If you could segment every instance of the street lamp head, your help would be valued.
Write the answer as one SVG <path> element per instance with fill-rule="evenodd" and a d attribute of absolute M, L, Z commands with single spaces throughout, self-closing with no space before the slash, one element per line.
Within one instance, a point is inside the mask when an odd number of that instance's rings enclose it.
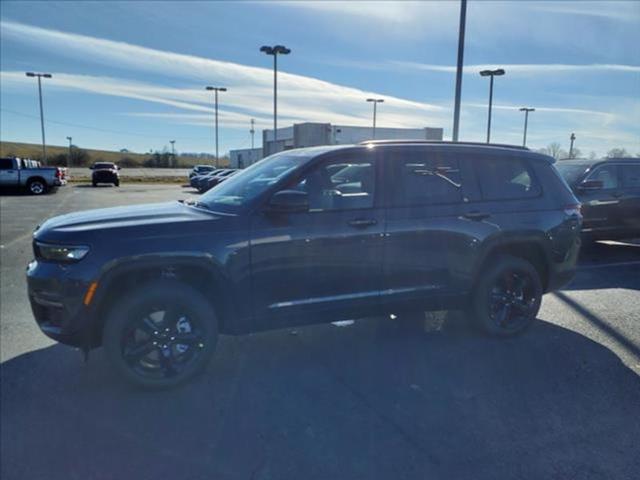
<path fill-rule="evenodd" d="M 493 70 L 483 70 L 479 72 L 481 76 L 500 76 L 505 74 L 505 70 L 503 69 L 497 69 Z"/>
<path fill-rule="evenodd" d="M 262 46 L 260 49 L 261 52 L 263 52 L 268 55 L 272 55 L 274 54 L 274 50 L 272 47 L 268 46 Z"/>
<path fill-rule="evenodd" d="M 273 51 L 278 54 L 285 55 L 289 54 L 291 51 L 290 49 L 282 45 L 277 45 L 273 47 Z"/>
<path fill-rule="evenodd" d="M 520 111 L 527 112 L 531 112 L 535 111 L 535 108 L 531 108 L 523 107 L 518 110 Z"/>
<path fill-rule="evenodd" d="M 26 72 L 26 76 L 29 77 L 35 77 L 35 73 L 31 72 Z"/>
<path fill-rule="evenodd" d="M 211 86 L 207 86 L 204 88 L 208 91 L 213 91 L 214 89 L 215 88 Z"/>
<path fill-rule="evenodd" d="M 46 74 L 41 75 L 45 78 L 52 78 L 52 75 L 50 74 L 44 73 Z"/>
<path fill-rule="evenodd" d="M 367 97 L 366 101 L 369 102 L 381 103 L 384 102 L 384 99 L 368 98 Z"/>
<path fill-rule="evenodd" d="M 217 89 L 222 92 L 226 92 L 227 90 L 227 88 L 225 87 L 221 87 Z"/>

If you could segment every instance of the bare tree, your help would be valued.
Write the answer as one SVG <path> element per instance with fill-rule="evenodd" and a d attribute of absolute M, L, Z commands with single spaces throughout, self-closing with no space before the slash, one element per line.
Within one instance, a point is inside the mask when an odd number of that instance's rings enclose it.
<path fill-rule="evenodd" d="M 630 157 L 631 155 L 623 148 L 613 148 L 607 152 L 607 158 L 621 158 Z"/>

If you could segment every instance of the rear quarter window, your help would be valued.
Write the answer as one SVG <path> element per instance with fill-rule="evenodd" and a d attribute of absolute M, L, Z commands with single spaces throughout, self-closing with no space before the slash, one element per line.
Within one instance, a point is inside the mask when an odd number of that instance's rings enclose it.
<path fill-rule="evenodd" d="M 475 160 L 475 170 L 481 194 L 483 200 L 502 200 L 532 198 L 541 195 L 541 188 L 534 174 L 526 161 L 522 159 L 510 157 L 492 157 Z"/>
<path fill-rule="evenodd" d="M 621 165 L 621 170 L 622 184 L 623 188 L 631 188 L 640 189 L 640 164 L 631 164 L 627 165 Z"/>

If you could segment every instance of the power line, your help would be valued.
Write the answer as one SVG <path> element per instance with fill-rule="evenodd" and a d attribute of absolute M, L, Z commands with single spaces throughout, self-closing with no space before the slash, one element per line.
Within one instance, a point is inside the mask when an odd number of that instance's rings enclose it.
<path fill-rule="evenodd" d="M 50 124 L 56 124 L 66 126 L 70 126 L 75 128 L 79 128 L 107 133 L 113 133 L 121 135 L 159 139 L 165 139 L 167 135 L 155 135 L 120 131 L 71 123 L 52 120 L 45 120 L 45 123 Z M 29 118 L 38 119 L 39 117 L 21 112 L 19 112 L 4 108 L 0 108 L 2 111 Z M 180 137 L 178 138 L 192 140 L 208 140 L 208 137 Z"/>

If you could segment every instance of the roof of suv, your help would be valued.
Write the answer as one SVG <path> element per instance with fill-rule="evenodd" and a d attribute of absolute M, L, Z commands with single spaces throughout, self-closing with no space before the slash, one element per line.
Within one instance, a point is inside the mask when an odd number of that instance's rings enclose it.
<path fill-rule="evenodd" d="M 509 144 L 502 144 L 478 142 L 460 141 L 456 142 L 450 141 L 424 140 L 419 139 L 413 140 L 407 140 L 400 139 L 396 140 L 370 140 L 358 143 L 361 145 L 402 145 L 409 144 L 414 145 L 418 144 L 419 145 L 456 146 L 469 146 L 487 148 L 492 148 L 496 147 L 501 148 L 505 148 L 530 151 L 527 147 Z"/>

